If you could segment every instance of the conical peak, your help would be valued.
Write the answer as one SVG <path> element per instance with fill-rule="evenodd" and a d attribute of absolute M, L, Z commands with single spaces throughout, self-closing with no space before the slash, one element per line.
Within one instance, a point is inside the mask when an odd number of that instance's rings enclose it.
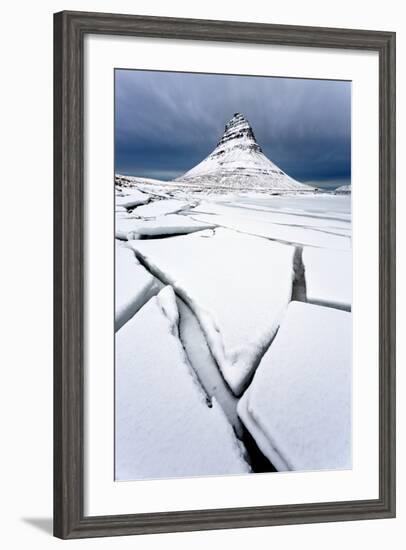
<path fill-rule="evenodd" d="M 222 137 L 218 142 L 217 147 L 224 145 L 232 146 L 233 145 L 252 149 L 259 152 L 262 150 L 257 143 L 252 129 L 247 119 L 240 113 L 235 113 L 228 123 L 226 124 L 224 133 Z"/>
<path fill-rule="evenodd" d="M 252 129 L 247 119 L 240 113 L 235 113 L 233 116 L 225 126 L 225 130 L 224 135 L 229 133 L 240 132 L 238 131 L 245 132 L 251 132 L 253 136 Z"/>
<path fill-rule="evenodd" d="M 224 134 L 213 151 L 202 161 L 183 175 L 176 179 L 176 181 L 187 186 L 195 187 L 198 191 L 209 190 L 216 192 L 227 190 L 247 191 L 249 190 L 273 192 L 287 191 L 310 190 L 311 188 L 292 179 L 273 163 L 262 151 L 256 140 L 252 129 L 247 119 L 240 113 L 235 113 L 225 127 Z"/>
<path fill-rule="evenodd" d="M 234 113 L 233 117 L 228 122 L 225 127 L 226 131 L 229 127 L 235 126 L 239 126 L 250 127 L 250 125 L 244 115 L 240 113 Z"/>

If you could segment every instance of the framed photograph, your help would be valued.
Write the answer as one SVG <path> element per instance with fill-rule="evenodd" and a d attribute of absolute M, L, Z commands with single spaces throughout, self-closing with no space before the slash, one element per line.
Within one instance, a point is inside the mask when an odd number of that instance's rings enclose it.
<path fill-rule="evenodd" d="M 381 518 L 395 516 L 395 33 L 387 32 L 74 12 L 55 13 L 54 54 L 55 71 L 54 208 L 55 231 L 54 534 L 60 539 Z"/>

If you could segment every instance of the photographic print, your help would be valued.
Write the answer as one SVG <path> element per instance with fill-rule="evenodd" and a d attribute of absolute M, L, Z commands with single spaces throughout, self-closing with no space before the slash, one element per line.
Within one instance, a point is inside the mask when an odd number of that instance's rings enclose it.
<path fill-rule="evenodd" d="M 116 69 L 115 74 L 115 446 L 115 480 L 121 481 L 286 472 L 351 469 L 352 465 L 352 312 L 351 145 L 351 85 L 349 81 Z"/>

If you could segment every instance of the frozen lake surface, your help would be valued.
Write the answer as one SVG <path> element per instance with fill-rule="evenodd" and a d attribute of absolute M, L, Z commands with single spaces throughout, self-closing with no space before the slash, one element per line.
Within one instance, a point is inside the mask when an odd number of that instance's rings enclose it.
<path fill-rule="evenodd" d="M 129 183 L 116 186 L 116 479 L 141 479 L 198 475 L 243 474 L 264 470 L 263 464 L 269 464 L 269 470 L 300 470 L 351 468 L 351 313 L 352 291 L 351 194 L 312 193 L 277 195 L 253 192 L 247 193 L 208 194 L 202 191 L 186 192 L 179 184 L 131 178 Z"/>

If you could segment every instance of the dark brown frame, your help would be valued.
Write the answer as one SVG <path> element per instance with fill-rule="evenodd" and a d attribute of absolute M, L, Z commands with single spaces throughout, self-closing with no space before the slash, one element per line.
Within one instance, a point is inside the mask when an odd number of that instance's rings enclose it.
<path fill-rule="evenodd" d="M 54 15 L 54 331 L 54 535 L 61 538 L 72 538 L 247 527 L 395 517 L 395 33 L 375 31 L 322 28 L 95 13 L 61 12 Z M 380 219 L 379 235 L 380 257 L 379 275 L 380 279 L 379 406 L 379 499 L 373 500 L 237 508 L 225 509 L 87 517 L 83 513 L 83 212 L 83 39 L 86 34 L 101 34 L 271 44 L 375 51 L 379 53 L 380 177 L 379 189 Z"/>

